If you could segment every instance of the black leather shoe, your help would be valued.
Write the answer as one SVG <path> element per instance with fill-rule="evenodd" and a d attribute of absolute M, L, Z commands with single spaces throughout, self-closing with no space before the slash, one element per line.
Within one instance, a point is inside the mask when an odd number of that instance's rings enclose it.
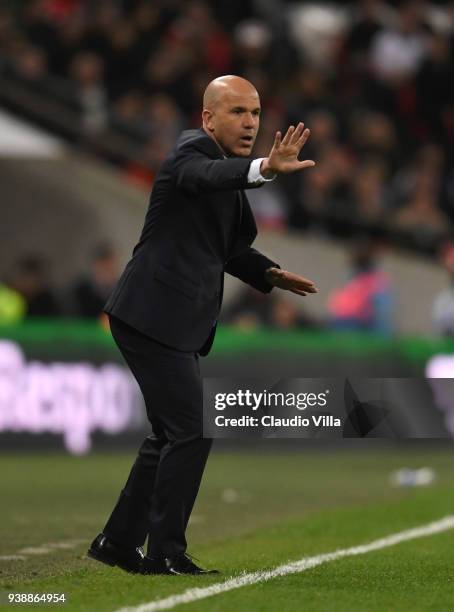
<path fill-rule="evenodd" d="M 148 575 L 155 575 L 170 574 L 166 562 L 164 558 L 154 558 L 145 556 L 142 562 L 141 569 L 141 574 Z"/>
<path fill-rule="evenodd" d="M 93 541 L 87 553 L 88 557 L 111 566 L 117 566 L 126 571 L 132 573 L 141 573 L 141 569 L 144 556 L 143 550 L 139 547 L 135 548 L 125 548 L 118 545 L 105 535 L 101 533 Z"/>
<path fill-rule="evenodd" d="M 165 560 L 169 574 L 180 575 L 202 575 L 219 574 L 219 570 L 208 570 L 200 568 L 193 562 L 191 557 L 186 553 L 182 554 L 172 558 L 166 558 Z"/>

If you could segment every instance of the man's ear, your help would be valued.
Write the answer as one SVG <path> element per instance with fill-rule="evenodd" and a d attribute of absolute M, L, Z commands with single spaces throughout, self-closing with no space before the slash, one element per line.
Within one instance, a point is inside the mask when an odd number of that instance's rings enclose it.
<path fill-rule="evenodd" d="M 214 132 L 213 116 L 213 112 L 207 109 L 203 109 L 202 114 L 203 123 L 210 132 Z"/>

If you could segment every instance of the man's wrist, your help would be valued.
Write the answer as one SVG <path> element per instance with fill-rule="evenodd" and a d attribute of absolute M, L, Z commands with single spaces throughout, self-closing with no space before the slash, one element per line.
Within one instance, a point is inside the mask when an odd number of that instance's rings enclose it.
<path fill-rule="evenodd" d="M 279 276 L 279 274 L 280 268 L 276 267 L 277 266 L 273 266 L 271 267 L 266 269 L 265 272 L 265 278 L 270 284 L 274 284 L 271 282 Z"/>
<path fill-rule="evenodd" d="M 274 178 L 276 175 L 276 171 L 272 170 L 269 165 L 269 158 L 264 158 L 261 163 L 260 168 L 260 173 L 264 178 L 269 179 Z"/>

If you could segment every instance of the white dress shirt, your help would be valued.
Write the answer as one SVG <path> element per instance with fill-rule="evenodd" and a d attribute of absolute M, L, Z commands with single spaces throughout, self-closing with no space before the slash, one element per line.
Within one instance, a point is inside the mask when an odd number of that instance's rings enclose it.
<path fill-rule="evenodd" d="M 257 158 L 252 161 L 249 170 L 247 179 L 249 184 L 253 184 L 258 185 L 265 183 L 263 182 L 268 182 L 273 181 L 276 177 L 275 173 L 271 178 L 265 178 L 260 172 L 260 167 L 262 162 L 264 158 Z"/>

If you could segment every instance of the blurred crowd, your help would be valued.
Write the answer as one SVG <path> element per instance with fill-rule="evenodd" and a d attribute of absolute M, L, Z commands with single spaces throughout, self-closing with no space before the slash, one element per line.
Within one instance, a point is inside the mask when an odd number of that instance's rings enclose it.
<path fill-rule="evenodd" d="M 325 313 L 320 313 L 316 316 L 307 314 L 300 299 L 298 305 L 285 292 L 273 291 L 269 296 L 245 286 L 223 312 L 223 321 L 245 332 L 263 328 L 277 329 L 283 331 L 303 329 L 308 330 L 329 329 L 339 331 L 364 331 L 390 337 L 394 332 L 395 314 L 394 292 L 392 278 L 381 267 L 381 256 L 384 246 L 381 242 L 362 235 L 349 244 L 347 266 L 344 275 L 327 295 Z"/>
<path fill-rule="evenodd" d="M 350 269 L 346 271 L 346 276 L 327 298 L 327 316 L 316 318 L 308 314 L 284 292 L 275 291 L 268 296 L 246 285 L 243 286 L 221 313 L 221 323 L 231 325 L 245 333 L 263 329 L 276 329 L 285 331 L 315 329 L 357 330 L 389 335 L 393 332 L 393 318 L 392 283 L 380 267 L 380 245 L 366 237 L 353 242 L 350 249 Z M 65 287 L 55 288 L 51 280 L 50 263 L 37 253 L 30 253 L 20 258 L 13 267 L 8 277 L 0 280 L 0 325 L 17 323 L 25 320 L 70 317 L 106 323 L 103 307 L 119 276 L 120 269 L 117 252 L 112 245 L 105 243 L 94 247 L 87 269 Z"/>
<path fill-rule="evenodd" d="M 291 294 L 279 291 L 266 295 L 245 284 L 222 309 L 220 322 L 245 333 L 269 329 L 284 331 L 312 330 L 359 331 L 390 337 L 396 333 L 395 321 L 396 317 L 395 281 L 382 267 L 382 258 L 387 246 L 380 241 L 365 235 L 357 237 L 347 245 L 348 259 L 344 275 L 327 295 L 323 310 L 315 316 L 305 310 L 304 301 L 291 299 Z M 117 251 L 111 243 L 103 242 L 93 248 L 86 267 L 65 286 L 56 287 L 52 280 L 52 263 L 38 253 L 28 253 L 19 258 L 8 275 L 0 279 L 0 327 L 30 320 L 73 318 L 101 323 L 106 328 L 108 324 L 103 308 L 119 277 L 121 270 Z M 446 287 L 434 297 L 432 311 L 433 331 L 441 337 L 454 337 L 454 240 L 441 245 L 439 259 L 446 272 Z"/>
<path fill-rule="evenodd" d="M 51 265 L 47 259 L 38 253 L 27 253 L 18 259 L 8 275 L 0 281 L 0 325 L 16 323 L 26 319 L 38 319 L 67 317 L 102 321 L 104 317 L 102 310 L 110 293 L 118 280 L 120 271 L 117 250 L 107 242 L 95 246 L 85 269 L 65 286 L 56 288 L 52 282 Z"/>
<path fill-rule="evenodd" d="M 253 81 L 262 97 L 262 123 L 254 154 L 266 156 L 276 130 L 303 120 L 313 133 L 303 155 L 318 162 L 313 170 L 288 177 L 249 195 L 259 225 L 279 230 L 316 225 L 344 235 L 376 228 L 386 229 L 399 243 L 410 233 L 422 249 L 435 251 L 439 237 L 448 235 L 454 219 L 454 176 L 452 170 L 454 143 L 454 3 L 432 3 L 416 0 L 389 3 L 378 0 L 364 0 L 346 4 L 248 0 L 152 0 L 34 0 L 4 3 L 0 11 L 0 76 L 28 84 L 37 91 L 63 97 L 79 114 L 82 141 L 112 128 L 140 145 L 135 156 L 120 161 L 126 174 L 149 185 L 181 129 L 200 126 L 200 108 L 203 89 L 212 78 L 232 72 Z"/>

